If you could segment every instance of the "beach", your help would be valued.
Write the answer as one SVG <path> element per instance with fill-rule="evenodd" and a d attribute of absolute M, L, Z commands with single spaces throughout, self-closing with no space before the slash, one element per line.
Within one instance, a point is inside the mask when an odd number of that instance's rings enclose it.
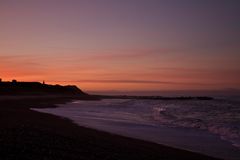
<path fill-rule="evenodd" d="M 56 104 L 60 104 L 69 102 L 73 99 L 69 97 L 48 97 L 43 96 L 37 97 L 7 98 L 9 99 L 0 98 L 0 126 L 1 124 L 0 133 L 0 159 L 82 159 L 159 159 L 189 159 L 200 160 L 215 159 L 210 157 L 195 153 L 165 146 L 140 140 L 129 138 L 95 130 L 78 126 L 67 119 L 44 113 L 40 113 L 30 110 L 30 108 L 43 108 L 56 107 Z"/>

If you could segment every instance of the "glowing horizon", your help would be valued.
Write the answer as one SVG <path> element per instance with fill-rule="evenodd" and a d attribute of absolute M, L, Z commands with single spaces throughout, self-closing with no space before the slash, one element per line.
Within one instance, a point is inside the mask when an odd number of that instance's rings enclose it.
<path fill-rule="evenodd" d="M 54 84 L 74 84 L 85 90 L 159 90 L 218 89 L 233 88 L 240 89 L 240 39 L 239 24 L 240 20 L 238 7 L 240 2 L 236 1 L 227 2 L 209 1 L 194 2 L 189 0 L 181 2 L 175 0 L 171 1 L 143 0 L 120 1 L 114 0 L 58 0 L 43 0 L 39 1 L 21 0 L 21 4 L 18 0 L 0 0 L 0 77 L 4 80 L 16 79 L 20 81 L 44 81 Z"/>

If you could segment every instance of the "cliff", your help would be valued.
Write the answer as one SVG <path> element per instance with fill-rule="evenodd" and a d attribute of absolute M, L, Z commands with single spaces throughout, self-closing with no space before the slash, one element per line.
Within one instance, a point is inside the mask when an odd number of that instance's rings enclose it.
<path fill-rule="evenodd" d="M 56 85 L 43 84 L 39 82 L 21 82 L 14 81 L 10 82 L 0 82 L 0 95 L 46 95 L 50 94 L 63 95 L 88 95 L 85 93 L 80 89 L 76 86 L 70 85 L 66 86 Z"/>

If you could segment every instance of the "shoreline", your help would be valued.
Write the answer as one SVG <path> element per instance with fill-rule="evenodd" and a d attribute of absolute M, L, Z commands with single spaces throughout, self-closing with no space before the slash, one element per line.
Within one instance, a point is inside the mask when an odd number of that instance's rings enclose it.
<path fill-rule="evenodd" d="M 42 113 L 30 110 L 30 108 L 41 108 L 58 107 L 55 105 L 69 102 L 75 99 L 76 97 L 71 98 L 69 97 L 56 97 L 52 98 L 46 97 L 37 97 L 32 99 L 24 98 L 25 99 L 6 100 L 0 99 L 0 123 L 2 127 L 0 130 L 0 140 L 1 144 L 0 157 L 2 159 L 20 159 L 18 158 L 32 159 L 30 157 L 37 159 L 112 159 L 197 159 L 217 159 L 214 158 L 184 150 L 174 148 L 163 145 L 136 139 L 130 138 L 88 128 L 79 126 L 68 119 L 56 116 L 50 114 Z"/>
<path fill-rule="evenodd" d="M 223 159 L 228 159 L 237 160 L 240 155 L 239 148 L 232 145 L 231 141 L 223 140 L 218 134 L 210 132 L 206 130 L 201 130 L 194 128 L 166 125 L 157 122 L 150 118 L 149 111 L 151 112 L 151 110 L 145 110 L 147 107 L 140 108 L 149 104 L 145 103 L 134 102 L 123 99 L 119 100 L 114 100 L 104 99 L 103 102 L 99 101 L 94 102 L 88 101 L 78 101 L 78 100 L 65 104 L 59 104 L 57 108 L 46 108 L 42 109 L 30 108 L 33 110 L 44 113 L 48 113 L 62 117 L 70 119 L 75 123 L 80 126 L 123 136 L 147 141 L 171 147 L 189 151 L 206 155 Z M 114 108 L 122 104 L 123 100 L 125 105 L 124 104 L 121 108 L 115 109 Z M 129 106 L 128 103 L 124 102 L 129 101 L 134 107 Z M 147 113 L 140 113 L 143 108 Z M 139 106 L 136 109 L 136 104 L 142 104 Z M 106 104 L 110 104 L 110 106 L 104 105 Z M 164 103 L 164 100 L 159 103 Z M 140 107 L 139 111 L 136 110 Z M 135 117 L 133 119 L 130 117 Z M 123 116 L 119 116 L 119 114 Z"/>

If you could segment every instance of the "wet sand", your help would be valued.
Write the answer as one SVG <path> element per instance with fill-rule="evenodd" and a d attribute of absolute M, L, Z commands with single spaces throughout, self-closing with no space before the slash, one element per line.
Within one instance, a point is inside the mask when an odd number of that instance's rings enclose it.
<path fill-rule="evenodd" d="M 144 159 L 149 160 L 154 159 L 163 160 L 186 159 L 193 160 L 213 160 L 214 158 L 191 152 L 165 146 L 136 139 L 128 138 L 78 126 L 67 119 L 48 114 L 33 111 L 29 108 L 42 108 L 57 107 L 53 105 L 68 102 L 72 99 L 68 97 L 37 97 L 7 98 L 9 99 L 0 98 L 0 160 L 23 159 L 59 159 L 69 160 L 74 159 L 81 159 L 88 160 L 99 159 L 103 160 L 108 159 L 117 159 L 121 160 L 132 159 Z"/>

